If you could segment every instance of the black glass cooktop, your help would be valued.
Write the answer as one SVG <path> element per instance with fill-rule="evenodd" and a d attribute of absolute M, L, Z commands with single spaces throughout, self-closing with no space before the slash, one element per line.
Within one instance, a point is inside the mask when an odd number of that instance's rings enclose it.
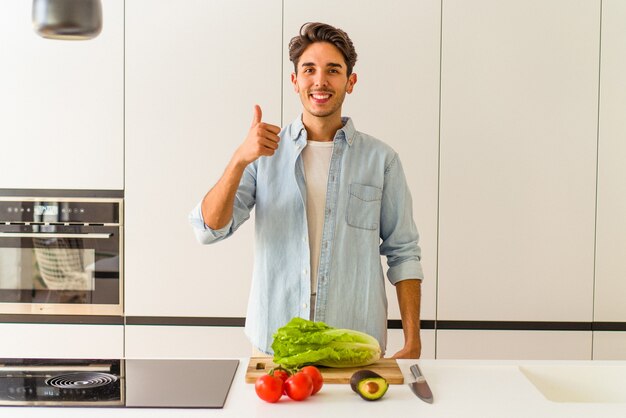
<path fill-rule="evenodd" d="M 0 359 L 0 406 L 62 406 L 103 407 L 192 408 L 222 408 L 229 392 L 239 360 L 181 360 L 129 359 L 125 360 L 65 359 Z"/>

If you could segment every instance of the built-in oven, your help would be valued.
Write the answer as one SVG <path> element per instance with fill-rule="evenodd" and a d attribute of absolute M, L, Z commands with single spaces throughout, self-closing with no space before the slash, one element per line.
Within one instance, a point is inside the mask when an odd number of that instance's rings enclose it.
<path fill-rule="evenodd" d="M 123 199 L 118 198 L 0 197 L 0 314 L 102 315 L 123 315 L 123 310 Z"/>

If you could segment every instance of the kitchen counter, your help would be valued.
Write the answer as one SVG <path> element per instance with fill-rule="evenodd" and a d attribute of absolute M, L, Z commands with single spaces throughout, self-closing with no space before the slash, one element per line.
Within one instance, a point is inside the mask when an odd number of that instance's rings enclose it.
<path fill-rule="evenodd" d="M 352 392 L 348 385 L 331 384 L 325 385 L 320 393 L 302 402 L 296 402 L 284 397 L 277 404 L 269 404 L 256 397 L 253 384 L 245 384 L 244 379 L 248 358 L 243 358 L 240 363 L 224 409 L 208 410 L 183 409 L 174 411 L 165 409 L 89 408 L 0 407 L 0 416 L 21 417 L 85 417 L 134 417 L 138 418 L 179 417 L 265 417 L 269 418 L 344 417 L 430 417 L 481 417 L 522 417 L 526 418 L 559 417 L 626 417 L 626 403 L 566 403 L 547 400 L 542 394 L 520 371 L 519 367 L 574 366 L 613 368 L 626 366 L 625 361 L 487 361 L 463 360 L 419 360 L 420 367 L 427 379 L 434 395 L 434 404 L 427 404 L 415 397 L 407 385 L 391 385 L 387 393 L 381 400 L 373 402 L 365 401 Z M 402 359 L 399 363 L 407 382 L 414 380 L 408 368 L 414 361 Z M 621 385 L 621 390 L 626 391 L 626 387 Z"/>

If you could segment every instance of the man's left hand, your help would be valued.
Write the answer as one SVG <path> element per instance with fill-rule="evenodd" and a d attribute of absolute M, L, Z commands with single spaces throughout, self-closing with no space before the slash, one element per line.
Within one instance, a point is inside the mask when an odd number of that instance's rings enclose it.
<path fill-rule="evenodd" d="M 420 321 L 421 279 L 408 279 L 400 281 L 396 285 L 396 290 L 399 304 L 405 343 L 403 349 L 394 354 L 392 358 L 415 359 L 420 358 L 421 354 Z"/>
<path fill-rule="evenodd" d="M 421 342 L 416 343 L 411 346 L 406 346 L 392 356 L 393 359 L 416 359 L 420 358 L 421 354 Z"/>

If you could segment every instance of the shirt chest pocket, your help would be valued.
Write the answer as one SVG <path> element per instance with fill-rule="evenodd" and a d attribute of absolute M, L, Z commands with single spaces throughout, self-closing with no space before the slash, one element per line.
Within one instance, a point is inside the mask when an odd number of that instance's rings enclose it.
<path fill-rule="evenodd" d="M 365 185 L 356 183 L 351 183 L 349 191 L 349 197 L 346 218 L 348 224 L 354 227 L 369 230 L 376 230 L 379 225 L 382 194 L 382 189 L 374 186 Z"/>

